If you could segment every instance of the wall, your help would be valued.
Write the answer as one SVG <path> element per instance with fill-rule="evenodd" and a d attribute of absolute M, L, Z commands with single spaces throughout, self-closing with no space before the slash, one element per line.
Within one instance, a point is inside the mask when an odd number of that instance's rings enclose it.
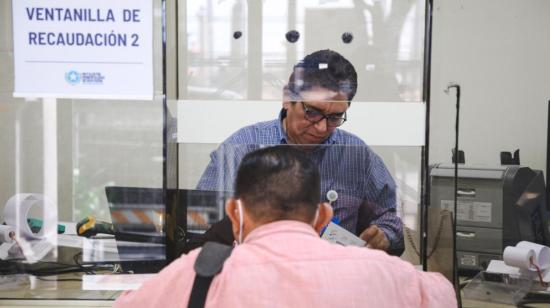
<path fill-rule="evenodd" d="M 449 96 L 442 91 L 450 81 L 458 82 L 462 88 L 460 119 L 460 148 L 465 151 L 466 164 L 500 165 L 499 151 L 513 151 L 519 147 L 521 154 L 521 164 L 537 169 L 546 169 L 547 110 L 550 97 L 550 59 L 549 19 L 550 1 L 544 0 L 515 1 L 511 0 L 434 0 L 432 76 L 431 92 L 432 96 L 430 130 L 430 162 L 450 162 L 451 152 L 454 143 L 455 96 L 453 91 Z"/>

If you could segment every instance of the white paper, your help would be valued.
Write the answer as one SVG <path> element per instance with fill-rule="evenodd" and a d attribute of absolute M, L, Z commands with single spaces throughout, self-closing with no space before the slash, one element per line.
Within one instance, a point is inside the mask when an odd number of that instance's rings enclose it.
<path fill-rule="evenodd" d="M 539 266 L 541 270 L 545 270 L 550 268 L 550 249 L 546 246 L 526 241 L 521 241 L 515 246 L 523 249 L 529 249 L 535 251 L 535 263 Z"/>
<path fill-rule="evenodd" d="M 503 260 L 491 260 L 486 270 L 487 273 L 505 274 L 512 275 L 519 275 L 520 273 L 519 268 L 506 265 Z"/>
<path fill-rule="evenodd" d="M 106 239 L 93 239 L 83 238 L 83 260 L 87 262 L 91 262 L 104 260 L 109 255 L 112 259 L 112 254 L 118 255 L 117 242 L 114 238 Z"/>
<path fill-rule="evenodd" d="M 144 282 L 154 276 L 156 274 L 115 274 L 111 275 L 83 275 L 82 286 L 82 290 L 135 290 L 139 288 Z"/>
<path fill-rule="evenodd" d="M 526 241 L 521 241 L 515 246 L 509 246 L 505 248 L 503 255 L 503 261 L 497 260 L 492 260 L 489 265 L 486 271 L 489 273 L 497 273 L 521 276 L 527 278 L 538 280 L 537 269 L 533 266 L 526 266 L 528 261 L 531 256 L 534 256 L 535 262 L 542 270 L 543 281 L 550 282 L 549 255 L 550 253 L 550 249 L 546 246 Z"/>
<path fill-rule="evenodd" d="M 65 226 L 65 232 L 62 234 L 69 235 L 77 235 L 76 228 L 77 223 L 75 222 L 61 222 L 61 221 L 58 223 Z"/>
<path fill-rule="evenodd" d="M 9 257 L 9 251 L 15 244 L 15 242 L 11 242 L 13 243 L 1 243 L 0 246 L 0 260 L 7 260 Z"/>
<path fill-rule="evenodd" d="M 516 267 L 522 269 L 531 269 L 531 258 L 535 258 L 535 253 L 533 249 L 509 246 L 504 249 L 503 255 L 503 260 L 506 265 Z"/>
<path fill-rule="evenodd" d="M 74 235 L 66 234 L 59 234 L 58 237 L 58 246 L 63 247 L 70 247 L 83 249 L 83 243 L 84 239 L 85 238 Z"/>
<path fill-rule="evenodd" d="M 340 226 L 332 222 L 330 222 L 321 237 L 322 238 L 330 242 L 346 246 L 350 245 L 364 247 L 366 244 L 366 242 Z"/>
<path fill-rule="evenodd" d="M 45 239 L 23 240 L 18 242 L 23 253 L 27 261 L 32 262 L 40 261 L 41 260 L 53 250 L 54 246 L 48 240 L 44 238 Z"/>

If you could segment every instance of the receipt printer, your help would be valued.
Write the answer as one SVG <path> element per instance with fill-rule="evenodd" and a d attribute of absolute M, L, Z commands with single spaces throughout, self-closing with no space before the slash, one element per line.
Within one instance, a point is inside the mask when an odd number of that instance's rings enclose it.
<path fill-rule="evenodd" d="M 525 167 L 517 166 L 479 167 L 458 165 L 456 248 L 458 269 L 462 271 L 473 270 L 477 271 L 485 269 L 490 261 L 494 259 L 502 260 L 503 249 L 507 246 L 514 246 L 520 241 L 524 240 L 547 245 L 548 231 L 545 217 L 546 205 L 545 186 L 542 172 Z M 454 212 L 454 165 L 445 165 L 437 164 L 430 167 L 430 206 L 448 210 Z M 438 226 L 429 226 L 430 229 Z"/>

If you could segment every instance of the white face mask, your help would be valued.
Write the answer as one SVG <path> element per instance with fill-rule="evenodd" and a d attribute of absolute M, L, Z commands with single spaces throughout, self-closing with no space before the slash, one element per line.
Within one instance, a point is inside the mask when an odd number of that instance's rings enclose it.
<path fill-rule="evenodd" d="M 237 244 L 242 244 L 243 240 L 243 209 L 242 204 L 240 198 L 239 200 L 238 198 L 237 203 L 239 214 L 239 227 L 238 240 Z"/>
<path fill-rule="evenodd" d="M 316 210 L 315 216 L 313 221 L 312 225 L 315 229 L 315 226 L 319 217 L 319 204 Z"/>

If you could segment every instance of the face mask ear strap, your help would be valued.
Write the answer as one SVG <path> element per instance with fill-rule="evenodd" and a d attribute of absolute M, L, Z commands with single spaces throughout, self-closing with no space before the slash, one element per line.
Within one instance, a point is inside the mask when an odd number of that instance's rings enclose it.
<path fill-rule="evenodd" d="M 320 205 L 319 204 L 316 210 L 314 219 L 312 224 L 315 229 L 315 226 L 319 217 L 319 213 L 320 209 L 319 210 Z"/>
<path fill-rule="evenodd" d="M 237 203 L 239 214 L 239 231 L 238 238 L 239 236 L 238 242 L 240 245 L 243 241 L 243 210 L 242 203 L 240 199 L 239 200 L 238 198 Z"/>

